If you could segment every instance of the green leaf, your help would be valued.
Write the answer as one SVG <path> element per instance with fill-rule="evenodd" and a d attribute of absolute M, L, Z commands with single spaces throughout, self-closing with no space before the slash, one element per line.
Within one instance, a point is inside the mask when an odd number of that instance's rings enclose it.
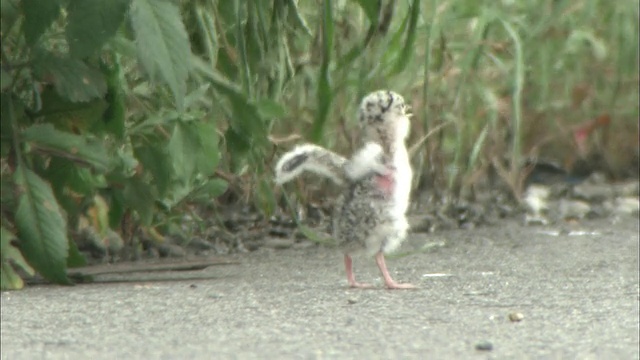
<path fill-rule="evenodd" d="M 225 133 L 224 138 L 227 144 L 228 151 L 237 155 L 232 161 L 236 161 L 240 160 L 237 156 L 245 154 L 252 148 L 251 139 L 247 137 L 240 134 L 238 130 L 234 129 L 233 127 L 229 127 Z"/>
<path fill-rule="evenodd" d="M 379 20 L 379 14 L 381 5 L 381 1 L 369 0 L 356 0 L 367 16 L 369 20 L 372 24 L 377 24 Z"/>
<path fill-rule="evenodd" d="M 597 37 L 593 32 L 582 30 L 573 30 L 567 39 L 565 47 L 567 52 L 571 54 L 579 54 L 581 49 L 585 45 L 590 45 L 593 55 L 596 60 L 601 61 L 605 59 L 607 55 L 607 46 L 605 42 Z"/>
<path fill-rule="evenodd" d="M 209 198 L 215 198 L 223 194 L 228 188 L 228 183 L 222 179 L 214 178 L 209 181 L 202 187 L 202 191 L 206 193 Z"/>
<path fill-rule="evenodd" d="M 273 180 L 264 178 L 259 181 L 255 197 L 255 201 L 257 208 L 261 211 L 268 217 L 274 213 L 278 206 L 276 197 L 274 193 Z"/>
<path fill-rule="evenodd" d="M 97 133 L 101 133 L 106 126 L 102 120 L 108 105 L 104 100 L 96 98 L 87 102 L 72 102 L 59 95 L 52 87 L 48 86 L 42 91 L 40 96 L 42 104 L 41 110 L 37 114 L 44 117 L 45 122 L 52 123 L 57 129 L 75 133 L 85 133 L 90 132 Z"/>
<path fill-rule="evenodd" d="M 107 92 L 105 98 L 108 105 L 103 115 L 104 129 L 114 135 L 119 139 L 123 139 L 125 132 L 126 96 L 125 91 L 127 85 L 122 72 L 120 61 L 118 55 L 113 52 L 111 54 L 114 60 L 112 65 L 108 64 L 104 61 L 101 62 L 101 69 L 106 78 L 107 84 Z"/>
<path fill-rule="evenodd" d="M 109 224 L 110 228 L 118 228 L 122 226 L 125 213 L 127 209 L 123 194 L 124 191 L 120 189 L 112 189 L 109 193 L 110 197 L 109 198 L 110 207 L 109 216 Z"/>
<path fill-rule="evenodd" d="M 394 61 L 397 61 L 398 57 L 402 50 L 402 36 L 407 28 L 412 14 L 411 12 L 408 12 L 387 43 L 385 50 L 382 56 L 380 63 L 385 65 L 385 66 Z"/>
<path fill-rule="evenodd" d="M 44 181 L 36 174 L 22 165 L 18 165 L 15 175 L 15 182 L 18 186 L 20 191 L 19 203 L 15 216 L 15 221 L 20 239 L 20 246 L 28 262 L 45 278 L 55 283 L 69 284 L 70 282 L 66 275 L 66 261 L 68 254 L 67 226 L 60 207 L 54 196 L 50 185 Z"/>
<path fill-rule="evenodd" d="M 174 170 L 177 176 L 183 183 L 187 183 L 192 177 L 196 168 L 196 163 L 194 155 L 200 150 L 199 135 L 194 129 L 193 125 L 189 123 L 178 122 L 174 127 L 168 146 L 168 152 L 172 160 Z"/>
<path fill-rule="evenodd" d="M 9 88 L 13 81 L 13 77 L 11 73 L 4 70 L 6 69 L 2 68 L 0 71 L 0 90 L 3 92 L 7 89 Z"/>
<path fill-rule="evenodd" d="M 34 70 L 40 79 L 46 79 L 51 78 L 58 94 L 72 102 L 84 102 L 96 98 L 102 98 L 105 94 L 107 89 L 105 79 L 101 72 L 88 66 L 80 60 L 71 58 L 62 58 L 46 52 L 41 52 L 35 56 L 34 63 Z"/>
<path fill-rule="evenodd" d="M 0 121 L 0 132 L 3 136 L 1 138 L 3 143 L 5 142 L 13 146 L 12 140 L 13 134 L 12 121 L 11 123 L 10 119 L 18 114 L 15 114 L 16 108 L 20 101 L 16 99 L 13 93 L 7 92 L 2 92 L 0 95 L 0 119 L 3 121 Z M 19 121 L 20 116 L 17 116 Z"/>
<path fill-rule="evenodd" d="M 22 4 L 20 3 L 9 0 L 0 0 L 0 15 L 1 19 L 0 24 L 0 32 L 3 34 L 7 34 L 12 28 L 15 23 L 21 16 L 21 12 L 19 8 Z"/>
<path fill-rule="evenodd" d="M 156 197 L 148 183 L 142 180 L 139 176 L 137 176 L 127 179 L 123 193 L 123 198 L 127 206 L 135 210 L 140 218 L 141 223 L 146 226 L 150 225 L 153 219 L 154 203 Z"/>
<path fill-rule="evenodd" d="M 287 6 L 289 6 L 290 12 L 294 14 L 293 15 L 295 22 L 303 29 L 306 36 L 313 37 L 312 32 L 308 25 L 306 21 L 300 12 L 298 5 L 296 0 L 287 0 Z M 366 1 L 368 0 L 364 0 L 362 1 Z"/>
<path fill-rule="evenodd" d="M 67 264 L 68 268 L 81 267 L 87 265 L 87 261 L 85 257 L 80 252 L 75 242 L 74 241 L 70 241 L 69 251 L 69 255 L 67 259 Z"/>
<path fill-rule="evenodd" d="M 215 171 L 220 159 L 220 153 L 218 147 L 218 139 L 216 125 L 212 122 L 203 122 L 198 123 L 195 130 L 198 132 L 199 138 L 200 150 L 195 155 L 196 160 L 197 172 L 206 176 L 212 175 Z"/>
<path fill-rule="evenodd" d="M 101 172 L 106 172 L 110 166 L 110 160 L 104 146 L 96 140 L 85 136 L 76 135 L 55 129 L 52 124 L 36 124 L 24 130 L 23 135 L 24 140 L 31 143 L 32 148 L 54 155 L 62 157 L 84 165 L 89 165 Z"/>
<path fill-rule="evenodd" d="M 322 61 L 318 80 L 317 93 L 317 99 L 318 107 L 309 138 L 314 142 L 319 143 L 322 139 L 326 122 L 333 96 L 330 84 L 329 65 L 331 61 L 334 28 L 333 11 L 332 4 L 330 0 L 323 1 L 322 34 L 323 46 Z"/>
<path fill-rule="evenodd" d="M 228 182 L 218 178 L 214 178 L 207 181 L 202 185 L 197 188 L 191 192 L 188 196 L 189 201 L 198 202 L 210 203 L 211 199 L 215 199 L 224 193 L 228 188 Z"/>
<path fill-rule="evenodd" d="M 230 101 L 233 114 L 230 126 L 225 133 L 224 137 L 230 148 L 237 154 L 242 154 L 249 150 L 252 146 L 257 149 L 267 144 L 267 131 L 266 126 L 256 104 L 249 100 L 236 85 L 232 83 L 216 71 L 209 68 L 207 64 L 194 57 L 192 61 L 197 72 L 211 82 L 215 90 L 226 97 Z"/>
<path fill-rule="evenodd" d="M 11 176 L 8 172 L 4 173 L 4 172 L 0 174 L 0 202 L 3 209 L 15 209 L 17 206 L 17 194 L 15 194 L 13 181 Z"/>
<path fill-rule="evenodd" d="M 393 69 L 392 74 L 396 74 L 402 72 L 413 57 L 415 50 L 415 42 L 417 31 L 417 23 L 420 13 L 420 4 L 421 0 L 413 0 L 412 4 L 409 10 L 410 12 L 410 16 L 405 43 Z"/>
<path fill-rule="evenodd" d="M 185 98 L 185 108 L 198 108 L 198 104 L 201 106 L 210 102 L 210 84 L 206 83 L 189 93 Z"/>
<path fill-rule="evenodd" d="M 129 6 L 130 0 L 70 0 L 67 10 L 68 15 L 67 18 L 66 36 L 71 56 L 79 58 L 83 58 L 92 54 L 103 46 L 104 43 L 114 35 L 124 19 L 125 14 Z"/>
<path fill-rule="evenodd" d="M 66 187 L 76 193 L 84 195 L 89 195 L 98 188 L 103 188 L 107 186 L 106 180 L 103 175 L 96 175 L 92 173 L 90 169 L 77 166 L 73 161 L 60 157 L 53 157 L 50 161 L 45 176 L 51 183 L 55 191 L 56 195 L 61 195 Z"/>
<path fill-rule="evenodd" d="M 216 129 L 213 123 L 191 121 L 187 122 L 177 122 L 168 145 L 168 151 L 171 158 L 176 175 L 183 183 L 187 183 L 191 181 L 196 174 L 203 174 L 207 176 L 214 172 L 219 159 L 219 154 L 217 146 L 217 142 Z"/>
<path fill-rule="evenodd" d="M 247 38 L 251 36 L 251 33 L 246 31 L 243 26 L 245 22 L 244 5 L 238 1 L 234 1 L 235 15 L 235 22 L 236 48 L 238 55 L 238 67 L 240 75 L 243 93 L 250 97 L 251 97 L 251 89 L 252 79 L 251 69 L 249 63 L 249 57 L 247 53 L 247 46 L 246 44 Z M 248 23 L 250 19 L 245 21 Z"/>
<path fill-rule="evenodd" d="M 178 6 L 174 2 L 167 0 L 133 0 L 130 13 L 131 21 L 135 34 L 138 56 L 145 69 L 153 79 L 160 77 L 169 85 L 175 97 L 178 108 L 182 109 L 186 88 L 186 81 L 189 74 L 191 53 L 190 44 L 186 30 L 181 18 Z"/>
<path fill-rule="evenodd" d="M 286 114 L 284 107 L 279 103 L 269 99 L 263 99 L 257 102 L 257 109 L 262 118 L 268 119 L 273 118 L 283 118 Z"/>
<path fill-rule="evenodd" d="M 337 244 L 336 240 L 332 238 L 327 237 L 323 237 L 323 236 L 313 229 L 305 225 L 298 223 L 298 229 L 302 234 L 304 236 L 312 242 L 329 246 L 336 246 Z"/>
<path fill-rule="evenodd" d="M 14 265 L 19 267 L 29 275 L 34 275 L 34 270 L 24 259 L 20 250 L 15 247 L 11 242 L 16 236 L 4 227 L 0 227 L 0 241 L 1 245 L 0 252 L 0 259 L 1 263 L 0 272 L 0 290 L 12 290 L 24 288 L 24 282 L 14 267 Z"/>
<path fill-rule="evenodd" d="M 157 187 L 159 195 L 162 196 L 166 193 L 173 178 L 173 163 L 166 149 L 157 144 L 152 144 L 133 148 L 136 157 L 140 162 L 145 170 L 147 170 L 153 177 L 152 183 Z"/>
<path fill-rule="evenodd" d="M 58 17 L 60 13 L 60 5 L 58 0 L 22 0 L 22 7 L 25 18 L 23 25 L 23 29 L 27 43 L 28 45 L 34 45 L 44 32 Z"/>

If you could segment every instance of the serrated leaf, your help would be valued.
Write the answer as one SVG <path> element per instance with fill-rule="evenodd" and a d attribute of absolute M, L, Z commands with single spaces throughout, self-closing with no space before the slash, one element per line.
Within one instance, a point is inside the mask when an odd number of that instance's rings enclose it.
<path fill-rule="evenodd" d="M 195 155 L 200 150 L 198 133 L 194 129 L 191 123 L 177 122 L 174 127 L 168 146 L 168 152 L 172 159 L 174 170 L 179 180 L 186 184 L 190 180 L 195 171 L 196 167 Z"/>
<path fill-rule="evenodd" d="M 83 58 L 92 54 L 103 46 L 104 43 L 114 35 L 124 19 L 125 14 L 129 6 L 130 0 L 70 0 L 67 9 L 68 16 L 67 17 L 66 36 L 70 51 L 71 56 L 79 58 Z"/>
<path fill-rule="evenodd" d="M 32 45 L 36 43 L 36 42 L 50 25 L 57 19 L 60 13 L 60 5 L 58 0 L 22 0 L 22 7 L 25 18 L 23 25 L 23 29 L 27 43 L 27 44 Z"/>
<path fill-rule="evenodd" d="M 108 155 L 103 145 L 96 140 L 84 136 L 76 135 L 55 129 L 52 124 L 36 124 L 24 130 L 22 135 L 24 140 L 30 143 L 33 148 L 46 152 L 52 155 L 62 157 L 84 165 L 89 165 L 101 172 L 106 172 L 109 168 L 110 163 Z"/>
<path fill-rule="evenodd" d="M 186 30 L 181 18 L 178 6 L 174 2 L 167 0 L 133 0 L 130 13 L 131 21 L 135 34 L 138 56 L 145 69 L 153 79 L 159 77 L 167 83 L 173 92 L 178 107 L 182 109 L 186 88 L 186 82 L 189 73 L 191 53 L 190 44 Z"/>
<path fill-rule="evenodd" d="M 66 261 L 68 253 L 67 225 L 57 201 L 54 196 L 50 185 L 43 180 L 36 174 L 22 165 L 18 165 L 15 175 L 15 181 L 20 191 L 19 203 L 15 216 L 15 221 L 20 240 L 20 244 L 23 254 L 30 264 L 45 278 L 53 282 L 64 284 L 69 284 L 70 282 L 66 275 Z"/>
<path fill-rule="evenodd" d="M 217 146 L 217 139 L 215 126 L 211 123 L 191 121 L 193 122 L 178 122 L 175 126 L 170 140 L 168 146 L 168 152 L 171 157 L 175 172 L 178 178 L 183 182 L 188 182 L 197 174 L 211 175 L 215 170 L 219 159 L 219 154 Z"/>
<path fill-rule="evenodd" d="M 14 265 L 19 267 L 29 275 L 32 276 L 35 272 L 33 268 L 27 263 L 19 249 L 18 249 L 11 244 L 11 241 L 16 238 L 15 235 L 5 228 L 1 226 L 0 231 L 0 241 L 1 245 L 0 252 L 0 259 L 1 263 L 0 272 L 0 290 L 14 290 L 23 288 L 24 284 L 23 280 L 16 271 Z"/>
<path fill-rule="evenodd" d="M 39 53 L 34 60 L 34 70 L 40 79 L 51 79 L 58 94 L 72 102 L 84 102 L 96 98 L 102 98 L 105 94 L 107 89 L 105 79 L 101 72 L 88 66 L 80 60 L 71 58 L 62 58 L 49 53 Z"/>

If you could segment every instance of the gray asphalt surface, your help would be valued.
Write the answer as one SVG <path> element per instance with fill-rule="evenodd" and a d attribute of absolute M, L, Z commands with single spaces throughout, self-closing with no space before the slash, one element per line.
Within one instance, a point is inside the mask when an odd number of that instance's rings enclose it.
<path fill-rule="evenodd" d="M 421 287 L 417 291 L 347 290 L 341 255 L 330 249 L 314 248 L 258 252 L 234 257 L 241 264 L 210 267 L 197 273 L 209 280 L 153 281 L 81 285 L 70 288 L 51 286 L 33 286 L 23 291 L 2 293 L 1 328 L 2 359 L 407 359 L 414 358 L 443 359 L 639 359 L 639 328 L 638 219 L 631 218 L 588 222 L 556 237 L 558 227 L 522 227 L 514 223 L 468 231 L 453 231 L 411 237 L 404 249 L 418 248 L 426 243 L 445 243 L 426 252 L 387 261 L 396 280 L 409 281 Z M 358 279 L 382 284 L 372 259 L 356 259 L 355 268 Z M 525 315 L 521 322 L 511 322 L 507 316 L 514 311 Z M 477 343 L 490 342 L 492 351 L 475 350 Z M 185 278 L 194 274 L 180 273 Z"/>

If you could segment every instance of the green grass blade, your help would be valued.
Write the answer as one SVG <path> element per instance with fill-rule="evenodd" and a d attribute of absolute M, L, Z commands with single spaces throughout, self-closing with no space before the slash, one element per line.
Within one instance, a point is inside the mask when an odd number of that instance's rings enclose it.
<path fill-rule="evenodd" d="M 323 2 L 322 19 L 322 62 L 318 79 L 317 94 L 317 101 L 318 107 L 316 111 L 316 116 L 309 136 L 310 140 L 317 143 L 321 141 L 323 134 L 325 125 L 331 105 L 333 95 L 331 90 L 329 68 L 332 53 L 334 26 L 332 0 L 326 0 Z"/>

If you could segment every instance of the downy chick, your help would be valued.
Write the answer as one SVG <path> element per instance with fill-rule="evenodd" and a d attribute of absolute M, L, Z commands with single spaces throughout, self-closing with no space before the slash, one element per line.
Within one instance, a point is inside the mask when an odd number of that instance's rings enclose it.
<path fill-rule="evenodd" d="M 387 288 L 392 289 L 408 289 L 416 286 L 394 282 L 385 264 L 384 254 L 395 250 L 406 237 L 409 226 L 406 217 L 410 194 L 412 173 L 405 141 L 409 133 L 410 123 L 406 105 L 401 95 L 391 91 L 381 90 L 369 94 L 362 100 L 359 110 L 360 136 L 364 146 L 349 159 L 343 157 L 319 146 L 308 144 L 302 145 L 285 154 L 276 165 L 276 182 L 281 184 L 294 178 L 303 172 L 308 171 L 331 178 L 334 182 L 344 185 L 344 191 L 337 203 L 333 216 L 333 234 L 344 253 L 344 259 L 348 282 L 351 287 L 370 287 L 370 285 L 357 282 L 353 273 L 352 262 L 352 255 L 363 252 L 369 255 L 373 255 L 382 274 Z"/>

